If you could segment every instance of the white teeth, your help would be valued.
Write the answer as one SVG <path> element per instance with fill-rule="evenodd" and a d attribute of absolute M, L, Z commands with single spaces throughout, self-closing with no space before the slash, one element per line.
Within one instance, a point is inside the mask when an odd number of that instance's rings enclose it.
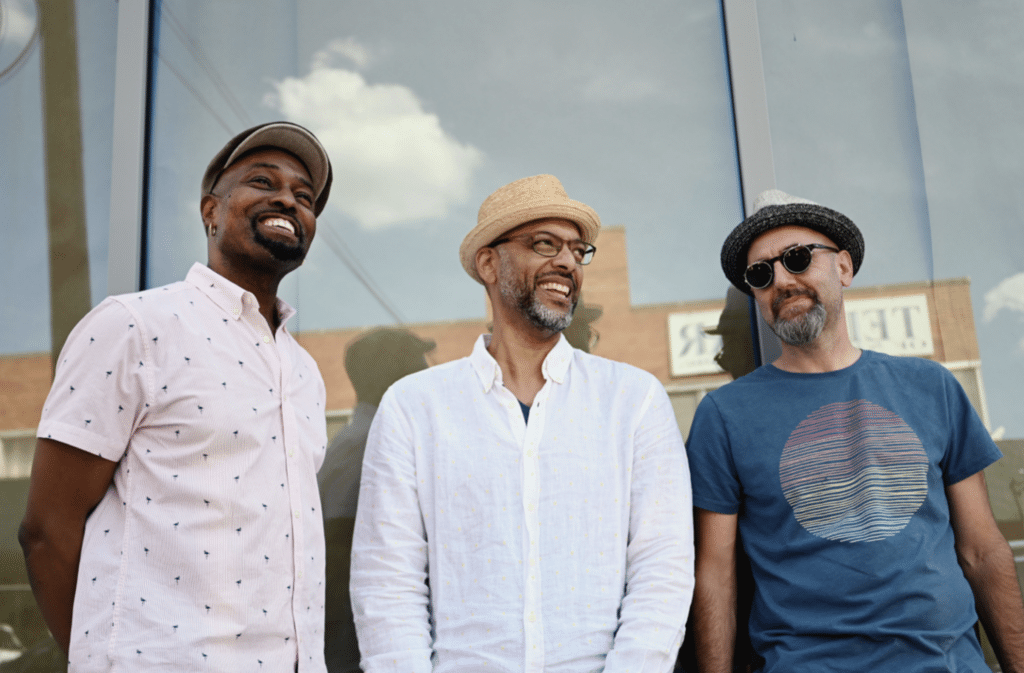
<path fill-rule="evenodd" d="M 273 218 L 263 222 L 264 225 L 283 229 L 294 235 L 295 231 L 294 226 L 286 220 L 279 218 Z"/>
<path fill-rule="evenodd" d="M 565 296 L 568 296 L 570 290 L 567 286 L 557 283 L 552 282 L 548 282 L 540 285 L 540 289 L 547 289 L 559 292 Z"/>

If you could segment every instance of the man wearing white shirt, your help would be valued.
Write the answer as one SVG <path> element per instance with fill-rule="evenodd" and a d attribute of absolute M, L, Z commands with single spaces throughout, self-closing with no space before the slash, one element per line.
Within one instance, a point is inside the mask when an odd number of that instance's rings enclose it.
<path fill-rule="evenodd" d="M 471 356 L 403 378 L 382 399 L 367 442 L 353 547 L 351 595 L 363 666 L 365 671 L 602 671 L 659 672 L 672 670 L 694 588 L 690 483 L 684 448 L 669 399 L 660 383 L 647 372 L 573 349 L 561 334 L 571 320 L 601 222 L 592 208 L 568 198 L 556 177 L 544 175 L 518 180 L 496 191 L 481 206 L 477 225 L 463 240 L 459 256 L 468 274 L 486 287 L 493 311 L 493 334 L 479 337 Z"/>
<path fill-rule="evenodd" d="M 202 182 L 201 212 L 208 243 L 208 265 L 195 264 L 183 282 L 104 300 L 77 325 L 64 346 L 40 422 L 26 515 L 19 534 L 36 600 L 59 645 L 69 654 L 69 671 L 323 671 L 324 539 L 315 472 L 325 457 L 325 386 L 315 363 L 284 327 L 295 311 L 276 296 L 280 279 L 303 263 L 333 178 L 327 153 L 311 132 L 297 125 L 279 121 L 254 127 L 233 138 L 212 160 Z"/>

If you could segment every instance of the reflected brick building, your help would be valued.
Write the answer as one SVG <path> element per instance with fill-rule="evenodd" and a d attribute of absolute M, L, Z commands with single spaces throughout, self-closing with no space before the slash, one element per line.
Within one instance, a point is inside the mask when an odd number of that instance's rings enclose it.
<path fill-rule="evenodd" d="M 747 296 L 737 292 L 710 300 L 633 307 L 630 300 L 625 227 L 605 227 L 597 242 L 602 252 L 586 270 L 582 307 L 567 334 L 576 346 L 605 357 L 630 363 L 652 373 L 666 386 L 685 438 L 695 409 L 704 394 L 729 382 L 733 376 L 721 367 L 740 375 L 753 368 L 753 350 Z M 846 293 L 848 322 L 856 346 L 936 360 L 952 370 L 988 426 L 988 419 L 968 279 L 951 279 L 850 289 Z M 22 620 L 29 632 L 45 632 L 28 591 L 16 533 L 24 506 L 35 441 L 34 433 L 50 383 L 50 353 L 0 356 L 0 507 L 10 515 L 0 518 L 0 588 L 7 592 L 5 602 L 13 611 L 30 615 Z M 318 362 L 327 386 L 328 434 L 332 437 L 349 419 L 357 398 L 344 366 L 346 346 L 367 330 L 363 328 L 300 333 L 295 336 Z M 1004 534 L 1011 540 L 1020 573 L 1024 573 L 1024 440 L 999 441 L 1006 457 L 986 470 L 993 510 Z M 403 325 L 421 339 L 436 342 L 436 348 L 427 355 L 430 364 L 437 364 L 468 355 L 478 335 L 488 330 L 488 317 L 477 320 Z"/>
<path fill-rule="evenodd" d="M 603 227 L 598 242 L 601 252 L 586 269 L 582 307 L 571 330 L 574 344 L 604 357 L 629 363 L 654 374 L 669 390 L 684 437 L 700 397 L 733 379 L 718 363 L 742 374 L 753 367 L 747 302 L 730 300 L 728 313 L 723 317 L 727 297 L 698 301 L 639 306 L 630 303 L 626 227 Z M 944 364 L 960 380 L 987 426 L 988 418 L 968 279 L 947 280 L 847 289 L 846 298 L 851 334 L 856 345 L 895 354 L 923 356 Z M 35 430 L 50 383 L 49 353 L 0 356 L 0 474 L 8 478 L 28 476 Z M 346 421 L 355 403 L 355 393 L 344 369 L 344 348 L 366 328 L 305 332 L 295 335 L 317 361 L 326 383 L 329 432 L 332 436 Z M 488 330 L 488 318 L 477 320 L 415 324 L 403 326 L 420 337 L 437 343 L 427 359 L 434 365 L 468 355 L 477 336 Z M 724 346 L 726 357 L 715 359 Z"/>

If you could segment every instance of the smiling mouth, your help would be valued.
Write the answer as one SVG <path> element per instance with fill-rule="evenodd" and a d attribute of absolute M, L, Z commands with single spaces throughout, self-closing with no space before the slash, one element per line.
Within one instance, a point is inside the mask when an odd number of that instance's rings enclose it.
<path fill-rule="evenodd" d="M 541 289 L 549 290 L 558 294 L 564 297 L 568 297 L 570 293 L 571 289 L 569 285 L 560 282 L 548 281 L 540 284 L 537 286 Z"/>
<path fill-rule="evenodd" d="M 269 228 L 278 229 L 285 231 L 294 236 L 296 233 L 294 225 L 286 219 L 278 217 L 271 217 L 260 222 L 260 224 Z"/>

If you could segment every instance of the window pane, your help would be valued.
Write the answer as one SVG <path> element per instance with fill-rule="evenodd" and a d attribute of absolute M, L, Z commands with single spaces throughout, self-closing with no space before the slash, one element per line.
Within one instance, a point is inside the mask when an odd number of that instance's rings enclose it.
<path fill-rule="evenodd" d="M 424 365 L 423 356 L 397 358 L 388 341 L 429 350 L 426 361 L 435 364 L 465 356 L 490 321 L 482 288 L 466 276 L 458 261 L 458 248 L 488 194 L 512 180 L 548 172 L 560 178 L 570 197 L 592 206 L 604 222 L 594 263 L 586 268 L 583 301 L 567 334 L 576 346 L 645 368 L 689 397 L 679 397 L 680 420 L 687 426 L 697 394 L 728 379 L 713 359 L 719 342 L 700 328 L 717 324 L 727 284 L 719 268 L 720 237 L 702 232 L 736 224 L 742 213 L 720 1 L 646 3 L 642 13 L 624 2 L 486 3 L 464 0 L 433 2 L 213 1 L 160 4 L 149 200 L 148 286 L 175 282 L 207 257 L 199 209 L 199 181 L 211 156 L 234 134 L 259 122 L 282 118 L 308 126 L 324 142 L 333 160 L 334 184 L 306 264 L 283 282 L 280 294 L 300 311 L 289 328 L 317 360 L 328 387 L 328 422 L 336 444 L 361 455 L 368 419 L 384 384 L 409 369 L 360 366 L 345 354 L 362 351 L 364 363 L 402 360 L 408 368 Z M 342 496 L 324 503 L 329 544 L 328 619 L 344 595 L 347 549 L 354 507 Z M 329 637 L 328 649 L 352 663 L 353 635 L 344 629 Z M 320 479 L 351 480 L 352 456 L 331 465 L 330 451 Z M 364 334 L 375 325 L 399 327 L 401 332 Z M 671 347 L 686 361 L 673 368 Z"/>
<path fill-rule="evenodd" d="M 665 2 L 641 16 L 618 3 L 494 4 L 483 17 L 472 3 L 243 3 L 222 1 L 161 6 L 152 178 L 149 285 L 179 280 L 194 260 L 206 259 L 198 216 L 198 181 L 209 158 L 233 133 L 261 121 L 285 117 L 318 131 L 334 158 L 336 178 L 332 197 L 319 225 L 323 239 L 287 290 L 302 303 L 302 330 L 384 323 L 479 317 L 483 309 L 479 289 L 457 265 L 457 248 L 488 192 L 514 179 L 542 172 L 558 174 L 572 197 L 594 206 L 606 225 L 624 225 L 629 232 L 630 299 L 637 304 L 707 298 L 721 294 L 723 282 L 716 270 L 719 241 L 690 236 L 690 226 L 740 220 L 737 172 L 719 4 L 679 6 Z M 350 268 L 358 265 L 383 300 L 377 299 Z M 580 29 L 564 34 L 559 16 Z M 556 15 L 538 25 L 537 12 Z"/>
<path fill-rule="evenodd" d="M 885 1 L 833 4 L 792 0 L 758 4 L 776 174 L 779 188 L 838 209 L 856 222 L 866 237 L 865 263 L 848 296 L 863 302 L 862 318 L 878 315 L 877 296 L 909 312 L 915 302 L 929 315 L 933 342 L 912 353 L 944 362 L 961 383 L 1007 457 L 988 469 L 990 497 L 998 522 L 1019 556 L 1024 529 L 1018 502 L 1022 464 L 1018 446 L 1024 433 L 1020 402 L 1024 388 L 1024 277 L 1019 252 L 1024 246 L 1019 184 L 1024 138 L 1014 112 L 1024 104 L 1024 47 L 1018 37 L 1024 22 L 1024 8 L 1008 0 L 966 5 Z"/>
<path fill-rule="evenodd" d="M 56 653 L 29 590 L 21 550 L 15 537 L 25 509 L 29 475 L 35 444 L 35 430 L 51 378 L 51 311 L 47 189 L 60 192 L 77 189 L 84 193 L 85 245 L 88 251 L 89 273 L 85 295 L 95 304 L 106 295 L 108 225 L 114 70 L 118 3 L 71 2 L 74 25 L 66 30 L 77 36 L 77 72 L 52 67 L 45 72 L 40 34 L 40 6 L 52 12 L 60 3 L 38 3 L 31 0 L 0 0 L 0 158 L 0 202 L 5 210 L 0 226 L 5 255 L 0 268 L 0 281 L 7 290 L 3 304 L 7 318 L 0 333 L 0 609 L 4 656 L 29 647 Z M 57 169 L 59 184 L 47 184 L 42 77 L 44 73 L 60 87 L 79 90 L 82 155 L 62 146 L 56 153 L 68 168 L 80 161 L 84 184 L 78 185 L 72 171 Z M 56 310 L 75 314 L 88 307 L 61 304 Z M 67 44 L 66 31 L 50 39 Z M 73 122 L 64 115 L 65 129 Z"/>

